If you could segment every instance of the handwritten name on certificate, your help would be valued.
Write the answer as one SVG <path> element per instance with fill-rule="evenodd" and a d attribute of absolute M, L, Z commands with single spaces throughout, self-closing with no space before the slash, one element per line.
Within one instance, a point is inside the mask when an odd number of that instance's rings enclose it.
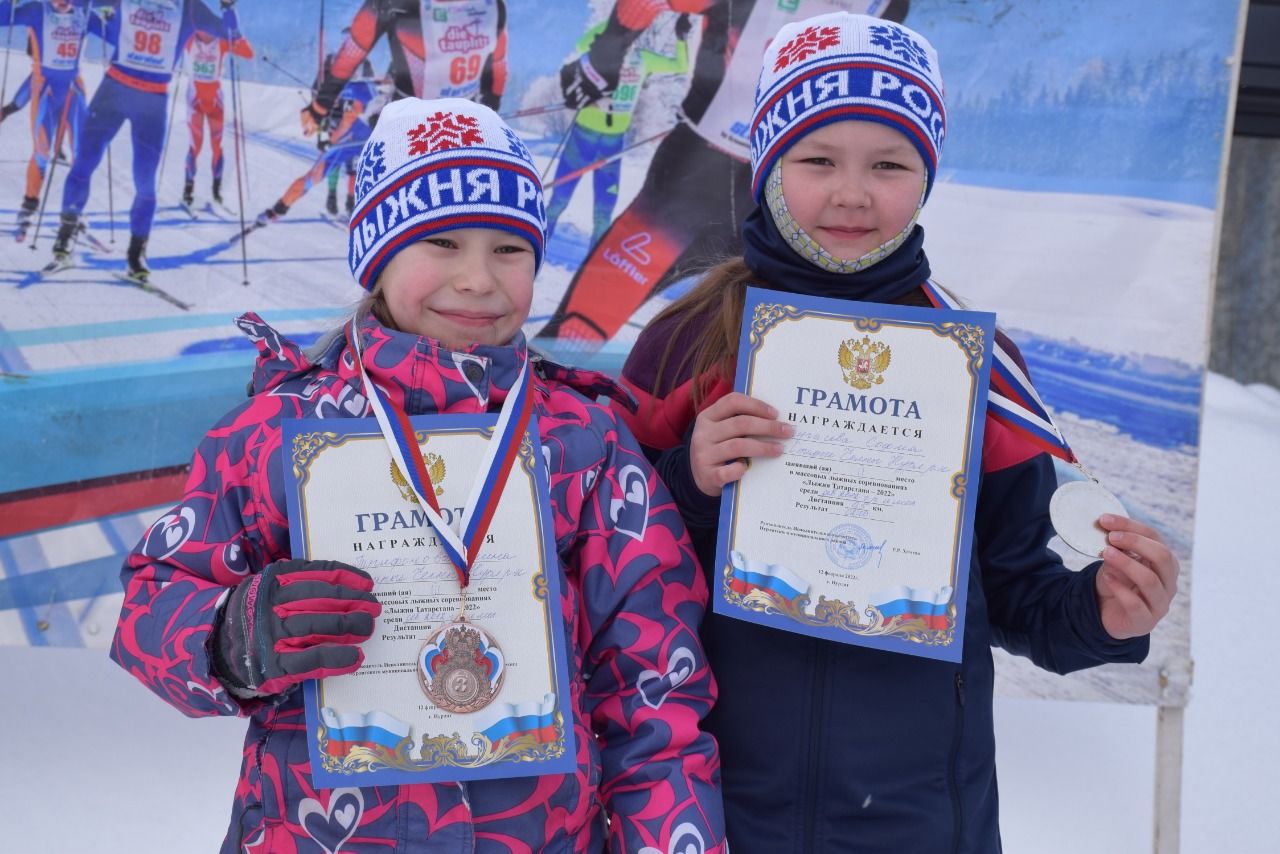
<path fill-rule="evenodd" d="M 534 416 L 528 428 L 471 573 L 465 598 L 455 569 L 405 478 L 395 465 L 375 419 L 296 420 L 285 423 L 285 475 L 293 557 L 343 561 L 366 570 L 375 580 L 374 592 L 383 607 L 372 637 L 362 645 L 364 660 L 357 672 L 303 684 L 310 759 L 316 784 L 329 787 L 473 780 L 570 772 L 575 768 L 567 661 L 560 603 L 560 574 L 554 547 L 546 479 Z M 419 416 L 411 419 L 443 518 L 457 530 L 497 416 Z"/>
<path fill-rule="evenodd" d="M 741 482 L 725 490 L 718 535 L 714 591 L 715 611 L 760 624 L 837 641 L 950 661 L 960 661 L 971 543 L 994 326 L 994 315 L 807 297 L 752 288 L 747 293 L 735 389 L 770 403 L 796 431 L 780 458 L 754 458 Z"/>

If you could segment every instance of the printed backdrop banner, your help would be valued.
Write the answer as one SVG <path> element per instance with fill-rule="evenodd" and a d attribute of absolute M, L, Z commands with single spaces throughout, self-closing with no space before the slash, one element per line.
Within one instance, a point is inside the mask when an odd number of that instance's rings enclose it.
<path fill-rule="evenodd" d="M 926 34 L 940 51 L 951 122 L 935 190 L 923 217 L 936 278 L 977 308 L 993 311 L 1024 352 L 1037 385 L 1084 463 L 1174 546 L 1188 583 L 1214 235 L 1239 13 L 1235 0 L 979 0 L 961 5 L 938 0 L 595 0 L 549 4 L 530 0 L 295 0 L 240 4 L 238 38 L 214 1 L 171 0 L 32 0 L 0 8 L 5 53 L 0 81 L 0 222 L 0 644 L 105 646 L 119 609 L 121 559 L 141 537 L 181 540 L 186 520 L 166 514 L 180 492 L 192 450 L 210 424 L 243 397 L 254 350 L 231 320 L 249 308 L 304 345 L 332 326 L 361 294 L 347 268 L 345 214 L 369 122 L 388 99 L 406 95 L 470 97 L 494 106 L 520 134 L 545 176 L 551 236 L 526 332 L 560 359 L 616 371 L 643 323 L 693 283 L 692 271 L 737 250 L 736 226 L 750 210 L 746 133 L 759 56 L 782 23 L 839 8 L 898 19 Z M 1189 682 L 1189 595 L 1184 593 L 1157 634 L 1147 664 L 1059 678 L 1002 656 L 1000 690 L 1012 694 L 1181 705 Z M 125 278 L 128 251 L 143 239 L 152 282 L 145 288 Z M 63 221 L 73 223 L 66 268 L 44 272 Z M 299 114 L 313 103 L 320 133 L 305 134 Z M 566 105 L 566 89 L 596 98 Z"/>

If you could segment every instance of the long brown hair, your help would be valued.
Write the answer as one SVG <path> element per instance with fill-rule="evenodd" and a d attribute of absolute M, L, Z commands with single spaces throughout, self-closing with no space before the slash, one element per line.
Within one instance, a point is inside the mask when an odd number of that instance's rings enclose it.
<path fill-rule="evenodd" d="M 375 285 L 373 292 L 364 294 L 352 307 L 341 322 L 332 328 L 303 350 L 304 355 L 311 364 L 316 364 L 336 338 L 345 334 L 346 328 L 353 318 L 358 319 L 371 312 L 380 324 L 391 329 L 398 329 L 393 322 L 380 285 Z"/>
<path fill-rule="evenodd" d="M 698 378 L 693 390 L 694 406 L 699 407 L 712 383 L 719 378 L 731 380 L 737 353 L 746 287 L 755 277 L 740 255 L 711 267 L 696 286 L 662 310 L 650 323 L 655 324 L 674 318 L 675 323 L 662 351 L 655 376 L 654 393 L 660 395 L 667 394 L 680 384 L 680 377 L 687 375 Z M 696 344 L 682 353 L 676 353 L 678 344 L 686 330 L 695 324 L 705 324 Z"/>

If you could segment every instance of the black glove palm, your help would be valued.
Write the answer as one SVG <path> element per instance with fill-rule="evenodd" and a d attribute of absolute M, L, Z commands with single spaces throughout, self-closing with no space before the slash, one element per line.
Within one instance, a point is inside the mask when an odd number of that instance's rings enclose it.
<path fill-rule="evenodd" d="M 372 635 L 374 619 L 382 610 L 372 593 L 373 581 L 365 571 L 335 561 L 278 560 L 235 587 L 215 623 L 211 647 L 213 671 L 225 684 L 243 693 L 275 695 L 305 680 L 352 672 L 358 668 L 364 657 L 358 645 Z"/>

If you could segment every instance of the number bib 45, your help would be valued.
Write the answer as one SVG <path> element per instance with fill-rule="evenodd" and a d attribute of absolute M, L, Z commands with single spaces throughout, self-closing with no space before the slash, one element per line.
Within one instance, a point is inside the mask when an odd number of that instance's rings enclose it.
<path fill-rule="evenodd" d="M 58 13 L 47 7 L 44 11 L 43 22 L 43 43 L 45 51 L 41 58 L 42 65 L 50 70 L 63 71 L 74 70 L 77 66 L 81 40 L 85 27 L 85 13 L 77 9 L 67 13 Z"/>

